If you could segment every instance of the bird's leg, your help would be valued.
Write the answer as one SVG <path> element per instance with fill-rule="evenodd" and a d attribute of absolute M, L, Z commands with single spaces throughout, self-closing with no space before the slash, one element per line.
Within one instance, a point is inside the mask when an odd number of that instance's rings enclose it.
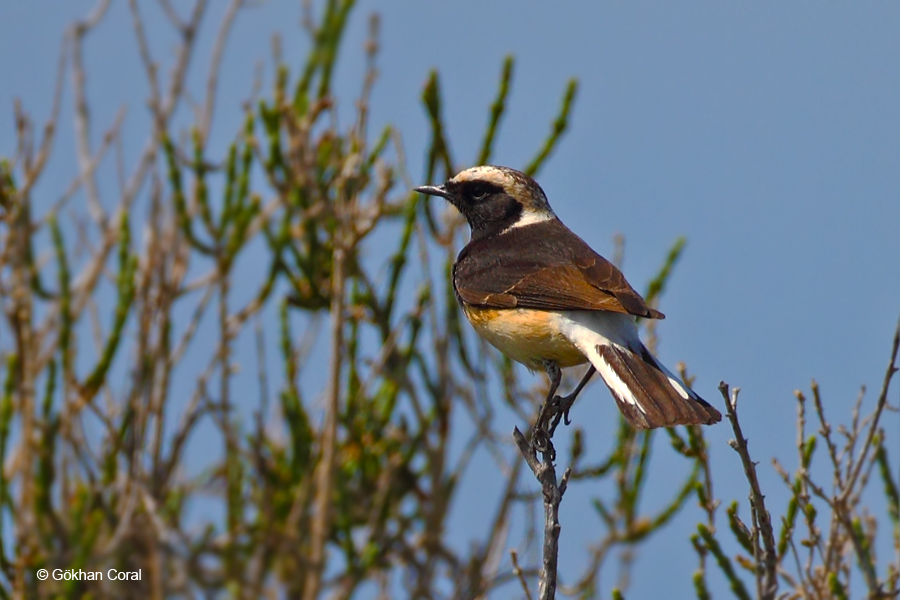
<path fill-rule="evenodd" d="M 554 398 L 561 381 L 561 371 L 556 362 L 549 360 L 544 360 L 543 365 L 550 380 L 550 387 L 547 397 L 542 405 L 537 419 L 532 432 L 532 442 L 536 450 L 542 452 L 549 451 L 551 455 L 555 454 L 553 450 L 548 429 L 546 425 L 548 420 L 553 418 L 555 414 L 553 406 L 555 405 Z"/>
<path fill-rule="evenodd" d="M 537 421 L 537 426 L 542 427 L 545 421 L 553 417 L 553 412 L 551 407 L 555 406 L 554 398 L 561 381 L 561 370 L 554 361 L 547 360 L 543 361 L 544 367 L 550 380 L 550 385 L 547 397 L 541 408 Z"/>
<path fill-rule="evenodd" d="M 557 396 L 553 400 L 557 407 L 552 423 L 549 429 L 549 436 L 552 436 L 561 419 L 564 418 L 566 426 L 570 424 L 569 416 L 569 412 L 576 398 L 580 392 L 588 383 L 596 371 L 595 367 L 591 365 L 573 392 L 564 397 Z"/>

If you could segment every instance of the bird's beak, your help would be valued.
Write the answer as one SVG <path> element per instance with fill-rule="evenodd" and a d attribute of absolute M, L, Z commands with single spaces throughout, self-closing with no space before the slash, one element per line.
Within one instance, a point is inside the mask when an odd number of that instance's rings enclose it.
<path fill-rule="evenodd" d="M 428 195 L 435 196 L 439 196 L 445 198 L 449 198 L 449 193 L 443 185 L 439 186 L 421 186 L 414 188 L 417 192 Z"/>

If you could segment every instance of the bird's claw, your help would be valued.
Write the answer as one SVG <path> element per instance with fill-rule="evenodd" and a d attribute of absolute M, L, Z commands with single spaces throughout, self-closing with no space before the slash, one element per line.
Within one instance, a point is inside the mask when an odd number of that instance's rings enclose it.
<path fill-rule="evenodd" d="M 545 453 L 549 454 L 550 460 L 555 460 L 555 451 L 549 432 L 544 428 L 543 423 L 539 422 L 533 427 L 531 438 L 532 448 L 535 453 Z"/>

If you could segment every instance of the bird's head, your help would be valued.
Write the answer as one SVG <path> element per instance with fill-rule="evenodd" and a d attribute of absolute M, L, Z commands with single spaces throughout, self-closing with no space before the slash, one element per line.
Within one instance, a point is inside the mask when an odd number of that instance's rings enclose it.
<path fill-rule="evenodd" d="M 524 226 L 556 218 L 541 187 L 530 177 L 519 171 L 510 168 L 497 166 L 478 166 L 462 171 L 442 185 L 416 187 L 416 191 L 424 194 L 443 197 L 460 211 L 472 228 L 472 240 L 502 233 L 516 227 Z"/>

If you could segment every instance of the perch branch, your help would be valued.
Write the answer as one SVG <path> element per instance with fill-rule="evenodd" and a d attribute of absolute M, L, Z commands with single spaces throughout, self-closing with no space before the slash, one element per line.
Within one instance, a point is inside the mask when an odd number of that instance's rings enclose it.
<path fill-rule="evenodd" d="M 552 461 L 552 444 L 542 454 L 542 460 L 539 460 L 532 447 L 518 428 L 514 428 L 513 436 L 520 452 L 537 479 L 541 484 L 545 518 L 544 531 L 543 557 L 538 596 L 540 600 L 550 600 L 555 598 L 557 583 L 558 543 L 560 528 L 558 515 L 560 503 L 565 492 L 571 470 L 567 468 L 558 484 L 555 468 Z"/>

